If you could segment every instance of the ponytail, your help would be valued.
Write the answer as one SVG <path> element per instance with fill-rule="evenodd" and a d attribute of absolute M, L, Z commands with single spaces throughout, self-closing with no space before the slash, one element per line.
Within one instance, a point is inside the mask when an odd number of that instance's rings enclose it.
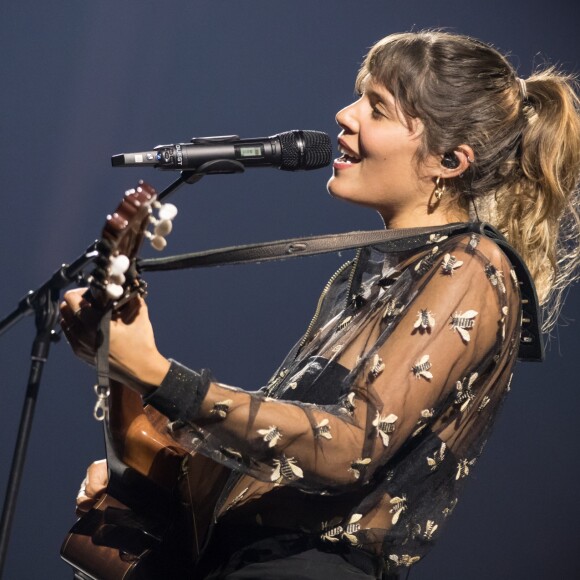
<path fill-rule="evenodd" d="M 580 174 L 580 132 L 579 99 L 574 90 L 575 80 L 571 77 L 550 68 L 533 75 L 522 84 L 523 114 L 526 120 L 523 127 L 519 149 L 518 170 L 514 171 L 515 180 L 508 178 L 504 186 L 496 192 L 498 226 L 523 257 L 534 279 L 540 302 L 544 307 L 544 330 L 548 331 L 556 323 L 561 305 L 563 290 L 577 276 L 576 272 L 580 259 L 580 225 L 578 181 Z"/>

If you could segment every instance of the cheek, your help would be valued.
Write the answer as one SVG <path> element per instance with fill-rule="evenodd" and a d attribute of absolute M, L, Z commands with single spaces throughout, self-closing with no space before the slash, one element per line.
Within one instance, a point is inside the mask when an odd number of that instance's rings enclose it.
<path fill-rule="evenodd" d="M 389 158 L 406 156 L 413 148 L 410 142 L 408 133 L 404 127 L 398 125 L 393 127 L 363 132 L 361 130 L 360 139 L 361 151 L 364 155 L 374 159 L 388 160 Z"/>
<path fill-rule="evenodd" d="M 415 169 L 415 161 L 417 150 L 417 144 L 409 140 L 407 135 L 403 137 L 399 135 L 395 135 L 390 139 L 376 142 L 373 147 L 373 152 L 369 157 L 374 163 L 383 165 L 386 170 L 406 171 Z"/>

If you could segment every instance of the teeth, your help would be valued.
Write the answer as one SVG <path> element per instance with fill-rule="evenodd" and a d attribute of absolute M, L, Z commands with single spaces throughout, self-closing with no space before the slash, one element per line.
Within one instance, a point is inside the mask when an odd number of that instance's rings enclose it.
<path fill-rule="evenodd" d="M 339 151 L 342 155 L 344 160 L 348 162 L 356 162 L 360 161 L 360 157 L 359 157 L 350 151 L 339 145 L 338 149 Z"/>

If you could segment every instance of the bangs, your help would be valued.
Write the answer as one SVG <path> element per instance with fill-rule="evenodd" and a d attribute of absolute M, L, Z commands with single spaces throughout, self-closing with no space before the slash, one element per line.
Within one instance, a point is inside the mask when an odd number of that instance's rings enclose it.
<path fill-rule="evenodd" d="M 428 32 L 420 35 L 413 33 L 403 33 L 389 36 L 376 43 L 366 57 L 358 73 L 355 83 L 355 89 L 359 94 L 364 91 L 364 87 L 370 77 L 378 84 L 384 86 L 394 97 L 396 103 L 409 124 L 412 119 L 421 118 L 425 115 L 420 106 L 420 90 L 425 81 L 429 69 L 428 64 Z"/>

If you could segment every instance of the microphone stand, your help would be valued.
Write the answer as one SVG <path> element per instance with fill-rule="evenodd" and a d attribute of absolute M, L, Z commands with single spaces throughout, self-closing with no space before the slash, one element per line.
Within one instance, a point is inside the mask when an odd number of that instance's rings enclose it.
<path fill-rule="evenodd" d="M 31 352 L 31 363 L 27 388 L 20 421 L 0 523 L 0 577 L 1 579 L 7 552 L 10 531 L 14 515 L 34 413 L 44 366 L 48 359 L 51 342 L 56 342 L 61 338 L 55 329 L 58 321 L 61 291 L 74 283 L 80 284 L 84 278 L 83 270 L 99 257 L 95 241 L 85 252 L 70 265 L 64 264 L 37 290 L 29 292 L 19 303 L 16 309 L 0 321 L 0 336 L 25 316 L 34 313 L 36 321 L 36 335 L 33 341 Z M 225 163 L 215 161 L 203 165 L 194 171 L 182 171 L 179 178 L 173 182 L 158 195 L 157 199 L 162 200 L 185 183 L 192 184 L 200 180 L 208 169 L 218 163 Z M 244 166 L 236 162 L 227 162 L 223 167 L 225 173 L 244 172 Z"/>

